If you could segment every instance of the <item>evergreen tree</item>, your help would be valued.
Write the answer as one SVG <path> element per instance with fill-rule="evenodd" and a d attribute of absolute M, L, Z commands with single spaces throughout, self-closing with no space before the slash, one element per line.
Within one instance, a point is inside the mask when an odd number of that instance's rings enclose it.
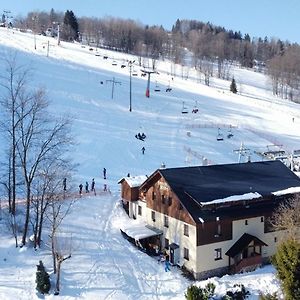
<path fill-rule="evenodd" d="M 278 248 L 276 254 L 272 257 L 272 261 L 277 271 L 277 277 L 280 279 L 284 295 L 286 300 L 300 300 L 300 244 L 297 240 L 293 239 L 288 240 L 283 242 Z"/>
<path fill-rule="evenodd" d="M 236 83 L 234 78 L 233 78 L 231 83 L 230 86 L 230 91 L 235 94 L 237 93 L 237 88 Z"/>
<path fill-rule="evenodd" d="M 74 14 L 72 10 L 67 10 L 64 16 L 63 26 L 62 37 L 64 39 L 70 41 L 78 40 L 79 36 L 79 27 L 77 19 Z"/>
<path fill-rule="evenodd" d="M 37 284 L 36 288 L 40 293 L 44 294 L 49 292 L 51 286 L 50 282 L 49 275 L 45 270 L 44 266 L 42 262 L 43 261 L 39 261 L 39 265 L 37 265 L 36 280 L 36 284 Z"/>

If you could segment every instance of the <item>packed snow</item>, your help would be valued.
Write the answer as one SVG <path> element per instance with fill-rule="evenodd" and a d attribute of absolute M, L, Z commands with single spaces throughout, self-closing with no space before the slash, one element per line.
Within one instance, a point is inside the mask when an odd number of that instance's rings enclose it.
<path fill-rule="evenodd" d="M 81 45 L 61 42 L 58 47 L 56 39 L 0 28 L 0 57 L 4 58 L 16 52 L 18 63 L 32 67 L 33 75 L 28 84 L 28 88 L 44 87 L 51 102 L 52 114 L 68 113 L 73 120 L 73 132 L 78 143 L 72 158 L 79 164 L 76 179 L 78 184 L 95 178 L 97 195 L 86 195 L 77 199 L 63 225 L 64 231 L 72 234 L 73 250 L 71 259 L 64 262 L 62 269 L 62 283 L 60 296 L 46 295 L 45 299 L 182 299 L 187 287 L 192 283 L 182 276 L 180 269 L 172 267 L 170 272 L 165 272 L 163 265 L 153 258 L 140 251 L 121 236 L 120 229 L 135 223 L 127 217 L 120 204 L 120 187 L 117 181 L 129 174 L 134 177 L 143 174 L 150 175 L 163 164 L 167 167 L 177 167 L 194 165 L 243 162 L 250 158 L 254 161 L 263 159 L 261 153 L 271 150 L 283 150 L 290 154 L 299 147 L 300 111 L 298 105 L 272 96 L 270 83 L 264 74 L 233 67 L 232 74 L 237 81 L 239 93 L 235 95 L 229 92 L 229 81 L 212 78 L 210 87 L 204 85 L 192 69 L 186 75 L 182 66 L 175 66 L 166 61 L 158 63 L 158 74 L 152 74 L 150 98 L 145 98 L 146 78 L 142 76 L 137 57 Z M 0 299 L 38 299 L 35 287 L 35 273 L 38 260 L 42 260 L 51 274 L 51 256 L 47 244 L 47 234 L 43 248 L 35 252 L 29 245 L 20 249 L 14 247 L 14 242 L 6 226 L 5 209 L 2 207 L 0 226 Z M 256 300 L 260 291 L 272 293 L 280 289 L 271 265 L 254 272 L 196 282 L 200 287 L 211 281 L 216 285 L 216 295 L 222 295 L 237 283 L 242 283 L 251 293 L 250 299 Z M 132 76 L 132 112 L 129 111 L 129 69 L 119 67 L 129 60 L 135 60 L 133 67 L 138 76 Z M 146 137 L 143 141 L 134 136 L 145 133 Z M 103 167 L 107 169 L 107 179 L 103 179 Z M 112 94 L 112 79 L 121 83 L 115 85 Z M 151 60 L 143 60 L 145 65 L 150 67 Z M 4 73 L 4 64 L 0 63 L 0 73 Z M 169 93 L 165 91 L 167 87 L 173 88 Z M 182 114 L 183 107 L 187 110 L 187 114 Z M 198 113 L 191 113 L 194 108 L 198 109 Z M 160 92 L 154 92 L 155 87 L 159 87 Z M 33 49 L 35 37 L 37 49 Z M 222 135 L 223 139 L 218 141 L 218 135 Z M 140 150 L 145 147 L 145 154 Z"/>

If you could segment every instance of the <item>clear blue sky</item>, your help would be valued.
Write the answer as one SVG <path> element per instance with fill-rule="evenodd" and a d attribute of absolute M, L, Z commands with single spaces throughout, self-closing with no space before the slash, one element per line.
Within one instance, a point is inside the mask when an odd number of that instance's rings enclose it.
<path fill-rule="evenodd" d="M 193 19 L 205 22 L 209 22 L 236 31 L 240 30 L 242 34 L 249 33 L 251 37 L 274 37 L 295 42 L 300 43 L 300 0 L 230 0 L 133 0 L 22 0 L 15 0 L 3 2 L 0 6 L 0 10 L 10 10 L 14 16 L 20 14 L 25 16 L 27 12 L 35 10 L 44 11 L 48 11 L 52 8 L 58 11 L 72 10 L 77 17 L 83 16 L 98 17 L 112 16 L 139 21 L 146 25 L 163 25 L 165 29 L 170 29 L 177 19 Z"/>

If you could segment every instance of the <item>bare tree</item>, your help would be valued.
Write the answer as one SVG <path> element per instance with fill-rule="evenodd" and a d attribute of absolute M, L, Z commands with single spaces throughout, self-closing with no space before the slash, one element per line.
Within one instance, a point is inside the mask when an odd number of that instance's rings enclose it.
<path fill-rule="evenodd" d="M 32 184 L 34 179 L 38 173 L 39 167 L 51 162 L 54 158 L 58 159 L 63 156 L 72 142 L 72 139 L 70 135 L 70 123 L 68 119 L 57 120 L 47 113 L 48 103 L 45 97 L 44 90 L 40 89 L 33 94 L 31 98 L 26 98 L 22 102 L 18 111 L 18 119 L 21 120 L 18 135 L 19 142 L 17 144 L 17 148 L 24 179 L 26 194 L 26 210 L 23 235 L 22 238 L 22 244 L 25 245 L 27 235 L 30 213 L 30 203 L 32 196 Z"/>
<path fill-rule="evenodd" d="M 70 169 L 65 167 L 65 163 L 61 164 L 62 165 L 57 165 L 52 174 L 53 178 L 51 185 L 52 185 L 52 189 L 56 191 L 49 200 L 49 204 L 46 212 L 46 216 L 50 229 L 49 238 L 50 236 L 50 245 L 53 261 L 53 270 L 55 274 L 57 270 L 56 256 L 55 251 L 55 237 L 64 219 L 70 212 L 73 205 L 75 201 L 70 191 L 72 190 L 72 186 L 68 186 L 66 190 L 61 189 L 62 185 L 61 176 L 62 174 L 67 177 L 70 175 Z M 56 190 L 62 190 L 60 192 Z"/>
<path fill-rule="evenodd" d="M 30 70 L 24 66 L 17 64 L 17 58 L 16 54 L 14 54 L 8 58 L 4 58 L 3 62 L 6 67 L 6 72 L 0 76 L 0 85 L 4 91 L 1 97 L 1 104 L 3 108 L 3 118 L 1 118 L 1 126 L 4 131 L 9 142 L 8 157 L 8 176 L 6 185 L 8 194 L 9 206 L 9 211 L 13 214 L 15 214 L 16 206 L 16 191 L 17 169 L 17 129 L 22 119 L 18 119 L 17 113 L 23 98 L 28 97 L 25 93 L 25 87 L 30 74 Z"/>
<path fill-rule="evenodd" d="M 61 267 L 63 262 L 72 257 L 72 235 L 56 231 L 56 232 L 52 239 L 53 239 L 54 249 L 55 258 L 57 263 L 56 282 L 55 290 L 55 295 L 58 295 L 60 291 L 60 281 Z"/>
<path fill-rule="evenodd" d="M 52 210 L 53 203 L 57 198 L 62 199 L 67 199 L 69 196 L 71 185 L 71 178 L 72 166 L 70 161 L 66 159 L 61 159 L 53 158 L 52 160 L 40 167 L 36 177 L 35 178 L 33 184 L 34 195 L 35 195 L 32 199 L 31 204 L 33 211 L 32 215 L 33 217 L 31 221 L 33 229 L 34 237 L 34 247 L 36 248 L 41 246 L 42 232 L 45 221 L 45 217 L 48 210 Z M 63 187 L 63 182 L 64 178 L 68 178 L 68 186 Z"/>
<path fill-rule="evenodd" d="M 274 228 L 276 230 L 286 230 L 285 239 L 291 239 L 295 240 L 300 237 L 300 196 L 298 193 L 296 196 L 287 201 L 281 203 L 270 219 L 270 223 Z"/>

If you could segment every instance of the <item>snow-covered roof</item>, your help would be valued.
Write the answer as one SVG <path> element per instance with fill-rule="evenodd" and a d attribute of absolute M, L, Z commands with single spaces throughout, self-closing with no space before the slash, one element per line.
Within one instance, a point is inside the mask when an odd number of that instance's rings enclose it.
<path fill-rule="evenodd" d="M 126 227 L 120 228 L 121 230 L 129 236 L 136 240 L 144 239 L 148 237 L 155 236 L 162 233 L 161 231 L 157 230 L 151 229 L 144 224 L 140 223 L 132 224 L 132 222 L 129 226 L 127 223 Z"/>
<path fill-rule="evenodd" d="M 122 178 L 119 182 L 123 179 L 127 182 L 130 187 L 137 187 L 141 185 L 147 178 L 147 176 L 145 175 L 141 175 L 137 176 L 127 177 Z"/>
<path fill-rule="evenodd" d="M 235 195 L 231 196 L 221 199 L 217 199 L 207 202 L 201 202 L 201 205 L 206 205 L 217 204 L 227 202 L 240 201 L 244 200 L 248 200 L 262 197 L 262 195 L 256 192 L 252 193 L 248 193 L 240 195 Z"/>
<path fill-rule="evenodd" d="M 272 193 L 273 195 L 278 196 L 282 195 L 289 194 L 299 193 L 300 191 L 300 186 L 296 187 L 293 187 L 278 191 Z"/>

